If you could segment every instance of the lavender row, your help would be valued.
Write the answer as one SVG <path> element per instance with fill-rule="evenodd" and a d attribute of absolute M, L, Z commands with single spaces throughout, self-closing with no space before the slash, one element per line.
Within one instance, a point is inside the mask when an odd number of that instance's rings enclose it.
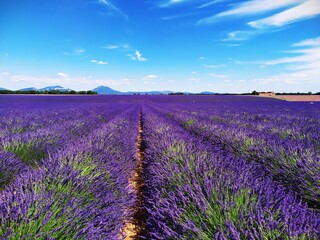
<path fill-rule="evenodd" d="M 233 124 L 231 119 L 224 116 L 222 112 L 215 112 L 215 115 L 211 112 L 197 114 L 181 113 L 177 111 L 173 113 L 170 109 L 160 111 L 167 113 L 167 116 L 177 121 L 187 130 L 201 137 L 215 146 L 217 145 L 238 157 L 243 158 L 250 162 L 255 162 L 262 166 L 267 174 L 273 177 L 273 179 L 283 185 L 288 191 L 292 191 L 296 193 L 308 203 L 310 207 L 319 208 L 320 196 L 320 157 L 319 138 L 320 126 L 318 122 L 319 111 L 315 111 L 302 117 L 295 107 L 295 105 L 289 105 L 292 109 L 290 114 L 281 116 L 277 118 L 270 114 L 265 117 L 260 116 L 260 120 L 256 121 L 250 121 L 259 115 L 248 114 L 244 117 L 246 125 Z M 278 134 L 272 134 L 273 129 L 281 129 L 282 133 L 286 132 L 288 136 L 284 137 Z M 268 127 L 264 124 L 264 131 L 260 131 L 259 129 L 265 119 L 269 119 L 268 123 Z M 273 105 L 264 105 L 270 112 Z M 246 110 L 250 113 L 250 110 L 242 107 L 242 111 Z M 306 138 L 298 138 L 297 135 L 304 136 Z M 232 113 L 236 116 L 241 111 Z M 295 119 L 294 123 L 290 124 L 290 120 Z M 293 113 L 295 108 L 297 112 Z M 189 108 L 191 112 L 193 108 Z M 300 124 L 300 128 L 296 126 Z"/>
<path fill-rule="evenodd" d="M 90 133 L 87 137 L 75 142 L 67 148 L 50 155 L 45 161 L 41 160 L 40 166 L 37 170 L 30 168 L 18 176 L 13 183 L 0 193 L 0 237 L 15 239 L 116 239 L 124 237 L 122 230 L 126 221 L 131 218 L 132 213 L 130 209 L 135 200 L 135 196 L 128 188 L 128 180 L 136 165 L 135 155 L 136 151 L 135 145 L 138 122 L 138 109 L 132 107 L 117 116 L 108 123 Z"/>
<path fill-rule="evenodd" d="M 26 166 L 31 166 L 34 168 L 38 168 L 42 161 L 47 161 L 48 156 L 74 145 L 78 141 L 82 138 L 86 138 L 93 130 L 101 127 L 121 112 L 122 112 L 128 107 L 119 105 L 110 109 L 108 105 L 105 105 L 106 110 L 101 107 L 96 108 L 91 106 L 90 110 L 79 103 L 77 113 L 76 113 L 68 108 L 62 109 L 61 108 L 55 119 L 52 114 L 48 114 L 49 117 L 46 117 L 46 112 L 51 113 L 55 111 L 55 109 L 48 109 L 42 112 L 37 108 L 36 108 L 38 115 L 28 115 L 30 123 L 38 116 L 42 116 L 42 127 L 34 131 L 30 131 L 18 134 L 10 135 L 2 138 L 1 141 L 0 153 L 11 156 L 13 162 L 8 165 L 10 166 L 14 166 L 1 169 L 0 180 L 0 189 L 11 182 L 18 173 L 23 172 Z M 7 163 L 7 157 L 2 157 L 2 163 L 4 167 Z M 34 109 L 29 106 L 31 112 L 35 113 Z M 67 121 L 63 122 L 62 119 L 64 115 Z M 50 121 L 59 123 L 56 124 L 50 124 Z M 16 119 L 19 119 L 21 115 L 17 115 Z M 14 164 L 18 164 L 15 169 Z"/>
<path fill-rule="evenodd" d="M 293 194 L 286 193 L 283 188 L 275 183 L 259 166 L 246 163 L 245 159 L 237 158 L 220 148 L 204 143 L 201 138 L 196 137 L 183 129 L 179 124 L 149 108 L 144 110 L 144 139 L 146 146 L 145 159 L 148 173 L 146 177 L 147 193 L 147 208 L 149 216 L 147 223 L 150 239 L 290 239 L 294 238 L 305 239 L 317 239 L 320 235 L 320 218 L 319 214 L 310 209 Z"/>

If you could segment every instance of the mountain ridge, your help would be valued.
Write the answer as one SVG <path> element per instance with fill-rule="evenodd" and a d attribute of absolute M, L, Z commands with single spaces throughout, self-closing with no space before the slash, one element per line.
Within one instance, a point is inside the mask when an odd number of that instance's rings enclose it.
<path fill-rule="evenodd" d="M 206 91 L 198 93 L 184 92 L 178 92 L 166 90 L 167 91 L 134 91 L 122 92 L 111 88 L 107 86 L 102 86 L 102 85 L 95 88 L 90 90 L 90 91 L 97 92 L 97 94 L 102 95 L 156 95 L 183 94 L 204 94 L 208 95 L 212 94 L 216 94 L 217 93 Z M 53 91 L 68 92 L 73 91 L 73 90 L 69 88 L 65 88 L 59 85 L 55 85 L 57 86 L 49 86 L 41 88 L 29 87 L 20 89 L 17 91 L 38 91 L 42 92 L 49 91 L 47 92 Z M 3 90 L 8 90 L 10 89 L 2 88 L 0 86 L 0 91 Z"/>

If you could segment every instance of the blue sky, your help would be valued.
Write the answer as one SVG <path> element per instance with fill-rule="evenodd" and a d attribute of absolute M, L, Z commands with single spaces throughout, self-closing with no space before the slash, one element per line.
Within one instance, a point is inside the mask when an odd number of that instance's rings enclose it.
<path fill-rule="evenodd" d="M 59 85 L 77 90 L 91 89 L 102 84 L 123 91 L 171 90 L 176 91 L 250 92 L 255 91 L 320 92 L 320 0 L 254 0 L 244 1 L 222 0 L 72 0 L 39 1 L 9 0 L 0 2 L 0 88 L 19 89 L 32 86 L 38 88 L 50 85 Z"/>

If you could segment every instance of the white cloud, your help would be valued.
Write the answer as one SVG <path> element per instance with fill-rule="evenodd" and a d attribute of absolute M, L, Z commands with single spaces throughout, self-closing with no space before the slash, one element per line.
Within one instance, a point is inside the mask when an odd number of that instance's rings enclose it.
<path fill-rule="evenodd" d="M 142 55 L 137 49 L 135 52 L 136 57 L 138 61 L 146 61 L 147 59 L 142 57 Z"/>
<path fill-rule="evenodd" d="M 127 56 L 132 60 L 136 61 L 137 60 L 142 62 L 147 60 L 146 58 L 142 57 L 142 53 L 141 55 L 140 51 L 136 50 L 134 54 L 126 54 L 126 56 Z"/>
<path fill-rule="evenodd" d="M 68 74 L 61 72 L 57 73 L 58 76 L 62 78 L 67 78 L 70 76 Z"/>
<path fill-rule="evenodd" d="M 216 1 L 211 1 L 203 4 L 198 7 L 199 8 L 204 8 L 209 7 L 216 4 L 221 2 L 225 2 L 227 0 L 214 0 Z"/>
<path fill-rule="evenodd" d="M 216 17 L 221 17 L 239 15 L 247 15 L 251 14 L 256 15 L 257 13 L 261 13 L 277 9 L 288 6 L 294 5 L 305 1 L 303 0 L 279 0 L 275 1 L 265 0 L 252 0 L 250 1 L 246 1 L 237 5 L 237 6 L 230 10 L 217 14 Z"/>
<path fill-rule="evenodd" d="M 105 61 L 91 60 L 92 63 L 95 63 L 99 65 L 105 65 L 109 63 Z"/>
<path fill-rule="evenodd" d="M 205 60 L 205 57 L 199 57 L 199 60 Z"/>
<path fill-rule="evenodd" d="M 8 76 L 12 74 L 9 72 L 2 72 L 0 75 L 1 76 Z"/>
<path fill-rule="evenodd" d="M 51 85 L 60 85 L 64 87 L 76 90 L 88 90 L 101 85 L 112 86 L 116 86 L 129 85 L 134 82 L 130 79 L 125 78 L 117 79 L 96 79 L 90 76 L 70 76 L 66 74 L 61 72 L 62 73 L 58 73 L 56 77 L 44 76 L 35 76 L 18 74 L 11 74 L 8 78 L 4 79 L 0 79 L 0 85 L 12 90 L 17 89 L 21 89 L 21 88 L 33 86 L 38 88 L 45 87 Z"/>
<path fill-rule="evenodd" d="M 299 47 L 302 46 L 320 46 L 320 37 L 317 38 L 309 39 L 293 44 L 293 46 Z"/>
<path fill-rule="evenodd" d="M 136 57 L 132 54 L 126 54 L 126 56 L 127 56 L 132 60 L 136 60 Z"/>
<path fill-rule="evenodd" d="M 309 64 L 315 62 L 320 61 L 320 47 L 316 47 L 312 48 L 297 50 L 290 51 L 289 53 L 296 53 L 300 54 L 299 56 L 287 57 L 274 60 L 272 60 L 264 62 L 265 65 L 269 65 L 286 64 L 292 63 Z"/>
<path fill-rule="evenodd" d="M 273 76 L 269 78 L 259 79 L 255 80 L 262 84 L 280 83 L 293 84 L 315 83 L 319 83 L 320 69 L 320 53 L 319 38 L 309 39 L 296 43 L 291 46 L 296 47 L 304 46 L 309 48 L 299 49 L 295 49 L 286 53 L 299 54 L 295 56 L 276 59 L 263 62 L 264 65 L 284 65 L 284 69 L 286 72 Z"/>
<path fill-rule="evenodd" d="M 105 46 L 103 48 L 111 50 L 116 50 L 114 49 L 125 51 L 127 51 L 131 49 L 130 45 L 127 43 L 123 44 L 108 44 Z"/>
<path fill-rule="evenodd" d="M 212 74 L 208 74 L 212 77 L 217 78 L 227 78 L 228 76 L 227 75 L 223 75 L 211 73 Z"/>
<path fill-rule="evenodd" d="M 206 68 L 212 68 L 213 69 L 225 67 L 225 65 L 224 64 L 216 65 L 207 65 L 207 64 L 203 66 Z"/>
<path fill-rule="evenodd" d="M 72 52 L 64 52 L 64 55 L 74 56 L 78 56 L 81 55 L 86 52 L 86 50 L 81 48 L 76 48 L 75 50 L 74 48 Z"/>
<path fill-rule="evenodd" d="M 85 52 L 87 50 L 83 49 L 75 49 L 74 51 L 75 53 L 79 53 L 80 54 Z"/>
<path fill-rule="evenodd" d="M 149 75 L 148 75 L 142 78 L 144 80 L 154 80 L 158 78 L 158 76 L 156 75 L 151 74 Z"/>
<path fill-rule="evenodd" d="M 105 0 L 98 0 L 98 3 L 103 5 L 107 7 L 110 11 L 126 19 L 127 20 L 128 20 L 128 16 L 121 10 L 118 8 L 113 4 L 109 1 Z"/>
<path fill-rule="evenodd" d="M 160 2 L 158 6 L 162 8 L 168 7 L 172 6 L 176 4 L 187 2 L 187 0 L 168 0 L 170 1 L 165 1 L 163 2 L 162 0 L 161 4 Z"/>
<path fill-rule="evenodd" d="M 153 85 L 157 84 L 160 84 L 160 82 L 156 80 L 160 79 L 159 78 L 157 75 L 151 74 L 149 75 L 148 75 L 142 78 L 143 81 L 144 79 L 144 84 L 155 84 Z"/>
<path fill-rule="evenodd" d="M 250 39 L 254 37 L 263 33 L 265 32 L 261 30 L 252 30 L 250 31 L 236 31 L 230 32 L 226 35 L 228 36 L 220 41 L 225 42 L 237 42 L 237 43 L 233 43 L 227 45 L 233 47 L 237 46 L 239 46 L 242 45 L 238 43 L 239 42 L 242 42 Z"/>
<path fill-rule="evenodd" d="M 246 1 L 236 4 L 230 9 L 208 17 L 206 17 L 198 21 L 198 24 L 211 24 L 226 18 L 254 15 L 263 15 L 265 18 L 252 20 L 246 24 L 253 28 L 253 30 L 239 31 L 235 31 L 228 33 L 227 37 L 221 40 L 224 41 L 246 41 L 256 36 L 279 28 L 293 23 L 315 17 L 315 16 L 320 15 L 320 4 L 319 0 L 279 0 L 275 1 L 267 0 L 249 0 L 251 1 Z M 239 45 L 230 44 L 226 46 L 237 46 Z M 215 0 L 211 3 L 214 4 Z"/>
<path fill-rule="evenodd" d="M 107 45 L 102 48 L 111 49 L 118 49 L 119 47 L 120 46 L 116 45 L 109 44 Z"/>
<path fill-rule="evenodd" d="M 255 28 L 263 28 L 271 26 L 275 27 L 279 27 L 295 22 L 303 20 L 307 18 L 310 18 L 320 14 L 320 4 L 319 0 L 308 0 L 304 1 L 299 5 L 286 10 L 277 14 L 273 15 L 269 17 L 254 21 L 249 22 L 248 25 Z"/>
<path fill-rule="evenodd" d="M 105 61 L 98 61 L 97 64 L 101 65 L 105 65 L 109 63 Z"/>
<path fill-rule="evenodd" d="M 199 83 L 200 82 L 200 78 L 199 78 L 193 77 L 195 78 L 190 78 L 187 80 L 195 83 Z"/>

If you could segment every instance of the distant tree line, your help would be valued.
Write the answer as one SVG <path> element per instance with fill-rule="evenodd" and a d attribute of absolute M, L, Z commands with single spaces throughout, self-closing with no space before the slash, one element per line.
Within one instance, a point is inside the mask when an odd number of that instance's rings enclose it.
<path fill-rule="evenodd" d="M 89 95 L 95 95 L 98 93 L 90 90 L 88 91 L 76 91 L 72 90 L 68 91 L 52 90 L 48 91 L 47 90 L 43 91 L 35 90 L 31 90 L 23 91 L 19 90 L 15 91 L 9 90 L 0 90 L 0 94 L 61 94 L 63 95 L 68 94 L 72 94 Z"/>
<path fill-rule="evenodd" d="M 306 92 L 308 93 L 302 92 L 295 92 L 297 93 L 292 92 L 288 93 L 284 92 L 282 93 L 275 93 L 275 95 L 320 95 L 320 92 L 314 93 L 314 94 L 311 92 Z M 249 93 L 242 93 L 245 95 L 259 95 L 259 92 L 258 92 L 254 90 L 253 92 Z"/>
<path fill-rule="evenodd" d="M 313 92 L 302 93 L 304 92 L 300 93 L 302 92 L 297 92 L 295 93 L 276 93 L 276 95 L 320 95 L 320 92 L 318 92 L 314 94 L 311 93 Z"/>

